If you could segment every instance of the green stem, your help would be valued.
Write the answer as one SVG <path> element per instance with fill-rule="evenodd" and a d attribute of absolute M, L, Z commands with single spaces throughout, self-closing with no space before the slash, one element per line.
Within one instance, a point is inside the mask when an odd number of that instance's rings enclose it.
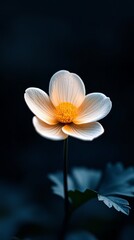
<path fill-rule="evenodd" d="M 68 216 L 69 203 L 68 198 L 68 185 L 67 181 L 68 165 L 68 139 L 67 137 L 64 141 L 64 167 L 63 171 L 64 187 L 64 202 L 65 216 Z"/>
<path fill-rule="evenodd" d="M 60 233 L 60 237 L 59 235 L 58 240 L 63 240 L 65 239 L 65 235 L 67 230 L 69 217 L 69 207 L 68 192 L 67 174 L 68 172 L 68 163 L 67 165 L 68 161 L 68 138 L 64 140 L 64 157 L 63 155 L 64 160 L 63 173 L 64 191 L 64 218 L 61 231 Z"/>

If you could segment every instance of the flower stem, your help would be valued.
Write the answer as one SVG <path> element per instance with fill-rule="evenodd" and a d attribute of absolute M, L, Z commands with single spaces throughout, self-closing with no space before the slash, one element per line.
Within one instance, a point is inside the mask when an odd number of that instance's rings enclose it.
<path fill-rule="evenodd" d="M 64 190 L 64 218 L 61 231 L 60 233 L 60 237 L 59 235 L 58 240 L 63 240 L 65 239 L 65 235 L 67 230 L 69 217 L 69 207 L 68 192 L 67 174 L 68 172 L 68 138 L 64 140 L 64 157 L 63 155 L 64 161 L 63 174 Z"/>
<path fill-rule="evenodd" d="M 64 188 L 64 204 L 65 216 L 68 216 L 69 200 L 68 202 L 68 186 L 67 181 L 68 165 L 68 139 L 67 137 L 64 141 L 64 167 L 63 172 Z"/>

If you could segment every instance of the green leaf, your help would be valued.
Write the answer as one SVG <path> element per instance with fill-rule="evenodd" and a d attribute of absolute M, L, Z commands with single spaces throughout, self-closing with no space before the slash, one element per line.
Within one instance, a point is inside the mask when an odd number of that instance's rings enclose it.
<path fill-rule="evenodd" d="M 88 189 L 82 192 L 78 190 L 70 191 L 68 191 L 68 195 L 71 201 L 71 211 L 73 211 L 85 203 L 92 199 L 97 197 L 97 192 Z"/>
<path fill-rule="evenodd" d="M 131 209 L 129 205 L 129 202 L 127 200 L 120 197 L 112 196 L 103 196 L 98 194 L 98 199 L 99 201 L 103 201 L 105 205 L 109 207 L 109 208 L 114 207 L 117 211 L 121 211 L 123 213 L 127 215 L 129 215 L 129 209 Z"/>

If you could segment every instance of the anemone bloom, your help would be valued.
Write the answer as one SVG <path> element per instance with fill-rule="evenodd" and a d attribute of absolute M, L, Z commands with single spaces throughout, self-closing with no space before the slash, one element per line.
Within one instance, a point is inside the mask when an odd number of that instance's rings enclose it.
<path fill-rule="evenodd" d="M 75 137 L 82 140 L 92 140 L 102 134 L 104 130 L 101 124 L 97 122 L 99 120 L 103 118 L 108 114 L 111 109 L 112 105 L 110 99 L 101 93 L 92 93 L 85 96 L 85 87 L 83 82 L 79 76 L 66 70 L 62 70 L 55 73 L 50 80 L 49 89 L 49 96 L 45 92 L 38 88 L 33 88 L 33 87 L 26 89 L 24 97 L 27 104 L 30 109 L 35 115 L 33 118 L 33 124 L 37 132 L 42 136 L 49 139 L 56 140 L 60 140 L 65 139 L 69 136 Z"/>

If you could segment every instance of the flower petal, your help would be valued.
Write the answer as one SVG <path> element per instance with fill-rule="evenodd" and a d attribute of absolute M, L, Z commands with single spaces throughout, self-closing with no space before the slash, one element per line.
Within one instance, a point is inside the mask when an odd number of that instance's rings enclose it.
<path fill-rule="evenodd" d="M 61 70 L 61 71 L 56 72 L 52 77 L 50 81 L 49 90 L 50 99 L 54 105 L 54 106 L 58 106 L 61 102 L 69 102 L 71 103 L 77 107 L 79 107 L 83 101 L 85 97 L 85 87 L 83 82 L 79 76 L 75 74 L 65 70 Z"/>
<path fill-rule="evenodd" d="M 76 124 L 80 124 L 92 122 L 97 121 L 105 117 L 110 111 L 112 106 L 112 102 L 111 102 L 110 98 L 106 97 L 104 94 L 100 93 L 92 93 L 87 95 L 86 95 L 85 99 L 81 105 L 79 109 L 79 111 L 78 115 L 73 122 Z"/>
<path fill-rule="evenodd" d="M 97 122 L 94 122 L 90 123 L 78 125 L 73 124 L 73 123 L 69 125 L 65 125 L 62 129 L 64 133 L 76 138 L 83 140 L 90 140 L 90 141 L 99 136 L 104 132 L 104 130 L 101 124 Z"/>
<path fill-rule="evenodd" d="M 59 124 L 61 123 L 54 125 L 49 125 L 42 121 L 36 117 L 33 117 L 33 124 L 35 128 L 35 129 L 37 132 L 38 133 L 42 136 L 49 139 L 54 140 L 62 140 L 68 137 L 68 134 L 67 136 L 64 132 L 63 134 L 62 127 L 64 125 Z"/>
<path fill-rule="evenodd" d="M 48 96 L 45 92 L 38 88 L 28 88 L 25 93 L 24 96 L 26 102 L 31 111 L 40 119 L 45 122 L 51 125 L 56 124 L 57 122 L 54 115 L 54 107 L 51 102 Z"/>

